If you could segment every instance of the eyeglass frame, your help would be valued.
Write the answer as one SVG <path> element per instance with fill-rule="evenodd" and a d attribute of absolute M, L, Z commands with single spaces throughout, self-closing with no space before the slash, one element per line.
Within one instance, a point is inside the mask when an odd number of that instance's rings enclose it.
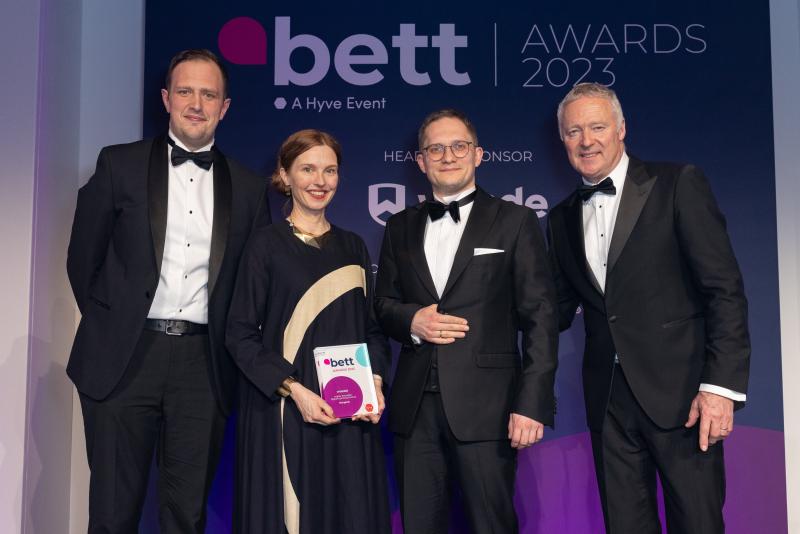
<path fill-rule="evenodd" d="M 476 146 L 474 142 L 463 140 L 457 140 L 449 145 L 445 145 L 442 143 L 433 143 L 421 148 L 421 152 L 432 161 L 436 162 L 440 161 L 444 158 L 448 147 L 455 158 L 460 159 L 467 157 L 470 151 L 470 146 Z M 460 156 L 453 150 L 453 145 L 457 143 L 467 143 L 467 150 L 464 154 Z M 442 150 L 441 157 L 434 159 L 429 152 L 429 148 L 434 146 L 441 146 Z"/>

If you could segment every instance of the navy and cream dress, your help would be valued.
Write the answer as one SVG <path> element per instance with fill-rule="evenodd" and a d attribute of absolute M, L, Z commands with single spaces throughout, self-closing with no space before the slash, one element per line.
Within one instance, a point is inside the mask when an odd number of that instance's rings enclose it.
<path fill-rule="evenodd" d="M 384 456 L 379 425 L 343 419 L 340 424 L 328 426 L 305 423 L 293 400 L 283 398 L 276 392 L 283 380 L 292 375 L 307 388 L 320 394 L 312 350 L 316 347 L 367 342 L 373 373 L 385 378 L 391 361 L 388 345 L 376 322 L 372 310 L 373 278 L 370 259 L 364 242 L 358 235 L 333 226 L 325 235 L 312 239 L 300 234 L 285 220 L 255 231 L 242 258 L 228 320 L 227 345 L 241 371 L 237 428 L 234 527 L 236 533 L 271 534 L 378 534 L 391 532 Z"/>

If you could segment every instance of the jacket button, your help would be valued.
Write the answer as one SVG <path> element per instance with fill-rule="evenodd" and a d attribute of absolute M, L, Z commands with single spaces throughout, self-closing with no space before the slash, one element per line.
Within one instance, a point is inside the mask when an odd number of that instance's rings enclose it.
<path fill-rule="evenodd" d="M 613 315 L 609 317 L 608 321 L 609 323 L 613 323 L 616 322 L 617 318 L 617 316 Z"/>
<path fill-rule="evenodd" d="M 149 300 L 150 298 L 150 291 L 146 291 L 145 294 L 145 298 Z"/>

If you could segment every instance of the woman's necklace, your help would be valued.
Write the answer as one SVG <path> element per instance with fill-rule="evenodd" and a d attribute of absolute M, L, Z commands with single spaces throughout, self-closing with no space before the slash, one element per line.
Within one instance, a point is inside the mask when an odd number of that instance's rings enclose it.
<path fill-rule="evenodd" d="M 316 234 L 303 229 L 295 223 L 290 215 L 288 219 L 289 224 L 298 232 L 306 236 L 314 238 L 318 238 L 326 233 L 330 230 L 330 225 L 326 220 L 327 228 L 323 232 Z"/>
<path fill-rule="evenodd" d="M 295 223 L 290 215 L 287 219 L 295 236 L 305 243 L 319 249 L 321 246 L 321 239 L 330 231 L 330 223 L 327 224 L 328 228 L 321 233 L 317 234 L 312 233 L 305 230 L 300 227 Z"/>

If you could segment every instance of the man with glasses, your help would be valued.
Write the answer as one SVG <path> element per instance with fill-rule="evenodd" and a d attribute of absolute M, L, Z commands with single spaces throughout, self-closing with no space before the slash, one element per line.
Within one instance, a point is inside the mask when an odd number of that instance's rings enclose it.
<path fill-rule="evenodd" d="M 387 221 L 376 285 L 376 311 L 384 330 L 402 345 L 389 404 L 389 429 L 395 433 L 396 469 L 405 531 L 417 534 L 447 532 L 451 491 L 458 484 L 472 531 L 478 534 L 493 532 L 513 533 L 519 531 L 513 501 L 517 451 L 542 440 L 543 425 L 553 425 L 555 406 L 553 390 L 557 358 L 557 338 L 555 294 L 537 216 L 533 211 L 492 197 L 475 185 L 475 173 L 483 154 L 473 125 L 463 113 L 453 110 L 440 110 L 429 115 L 419 128 L 417 163 L 430 182 L 434 199 L 406 209 Z M 522 331 L 522 353 L 518 345 L 518 333 Z"/>

